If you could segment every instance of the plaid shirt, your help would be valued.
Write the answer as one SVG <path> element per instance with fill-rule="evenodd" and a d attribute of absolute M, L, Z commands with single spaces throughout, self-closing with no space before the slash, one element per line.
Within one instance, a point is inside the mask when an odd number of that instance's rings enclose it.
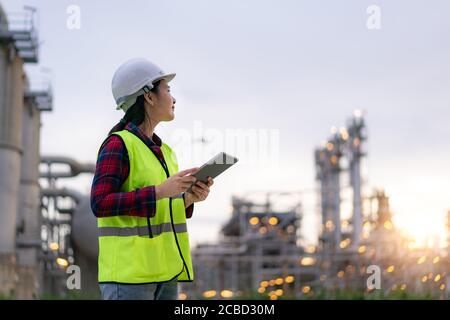
<path fill-rule="evenodd" d="M 91 208 L 96 218 L 123 215 L 146 217 L 153 217 L 156 213 L 156 203 L 155 186 L 148 186 L 134 190 L 130 192 L 120 192 L 120 188 L 129 175 L 130 167 L 128 153 L 122 138 L 116 135 L 110 135 L 104 142 L 100 148 L 91 190 Z M 134 134 L 144 142 L 152 151 L 158 157 L 159 161 L 165 163 L 164 156 L 160 148 L 162 141 L 155 133 L 150 140 L 139 127 L 130 122 L 126 125 L 125 129 Z M 191 218 L 194 206 L 192 203 L 186 210 L 186 218 Z"/>

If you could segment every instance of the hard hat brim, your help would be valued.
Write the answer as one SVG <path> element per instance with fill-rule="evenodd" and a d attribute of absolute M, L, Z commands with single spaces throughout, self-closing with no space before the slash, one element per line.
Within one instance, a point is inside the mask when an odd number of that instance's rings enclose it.
<path fill-rule="evenodd" d="M 163 79 L 167 81 L 165 82 L 170 82 L 176 75 L 176 73 L 168 73 L 170 74 L 166 74 L 156 78 L 151 82 L 153 83 L 155 82 Z"/>

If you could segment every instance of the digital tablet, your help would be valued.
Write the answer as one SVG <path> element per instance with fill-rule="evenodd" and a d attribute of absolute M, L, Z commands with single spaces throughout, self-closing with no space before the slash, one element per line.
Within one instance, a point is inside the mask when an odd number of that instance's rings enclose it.
<path fill-rule="evenodd" d="M 229 155 L 223 152 L 221 152 L 202 165 L 196 173 L 191 175 L 203 182 L 207 184 L 207 178 L 210 177 L 214 179 L 216 177 L 226 170 L 238 161 L 238 158 Z M 197 181 L 191 185 L 187 191 L 188 192 L 192 193 L 192 187 Z"/>

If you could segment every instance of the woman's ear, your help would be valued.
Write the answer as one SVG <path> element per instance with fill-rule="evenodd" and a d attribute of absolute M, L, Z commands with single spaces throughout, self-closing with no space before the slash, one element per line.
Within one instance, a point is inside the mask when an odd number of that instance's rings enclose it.
<path fill-rule="evenodd" d="M 152 92 L 148 92 L 144 94 L 144 98 L 152 107 L 154 103 L 153 98 L 154 100 L 154 98 L 151 93 Z"/>

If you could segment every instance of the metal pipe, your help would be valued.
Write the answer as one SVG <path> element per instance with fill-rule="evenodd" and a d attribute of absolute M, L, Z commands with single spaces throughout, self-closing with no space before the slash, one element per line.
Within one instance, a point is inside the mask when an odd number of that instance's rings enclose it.
<path fill-rule="evenodd" d="M 72 177 L 76 176 L 81 173 L 95 173 L 95 164 L 87 163 L 83 164 L 79 162 L 74 159 L 68 157 L 58 156 L 41 156 L 41 163 L 44 163 L 48 165 L 57 164 L 65 164 L 69 166 L 69 172 L 50 172 L 51 178 L 63 178 Z M 49 172 L 41 172 L 40 177 L 45 178 L 49 178 Z"/>
<path fill-rule="evenodd" d="M 41 196 L 54 197 L 69 197 L 73 199 L 76 203 L 79 203 L 83 197 L 83 195 L 79 192 L 75 190 L 66 188 L 56 189 L 43 188 L 42 190 L 41 188 Z"/>

